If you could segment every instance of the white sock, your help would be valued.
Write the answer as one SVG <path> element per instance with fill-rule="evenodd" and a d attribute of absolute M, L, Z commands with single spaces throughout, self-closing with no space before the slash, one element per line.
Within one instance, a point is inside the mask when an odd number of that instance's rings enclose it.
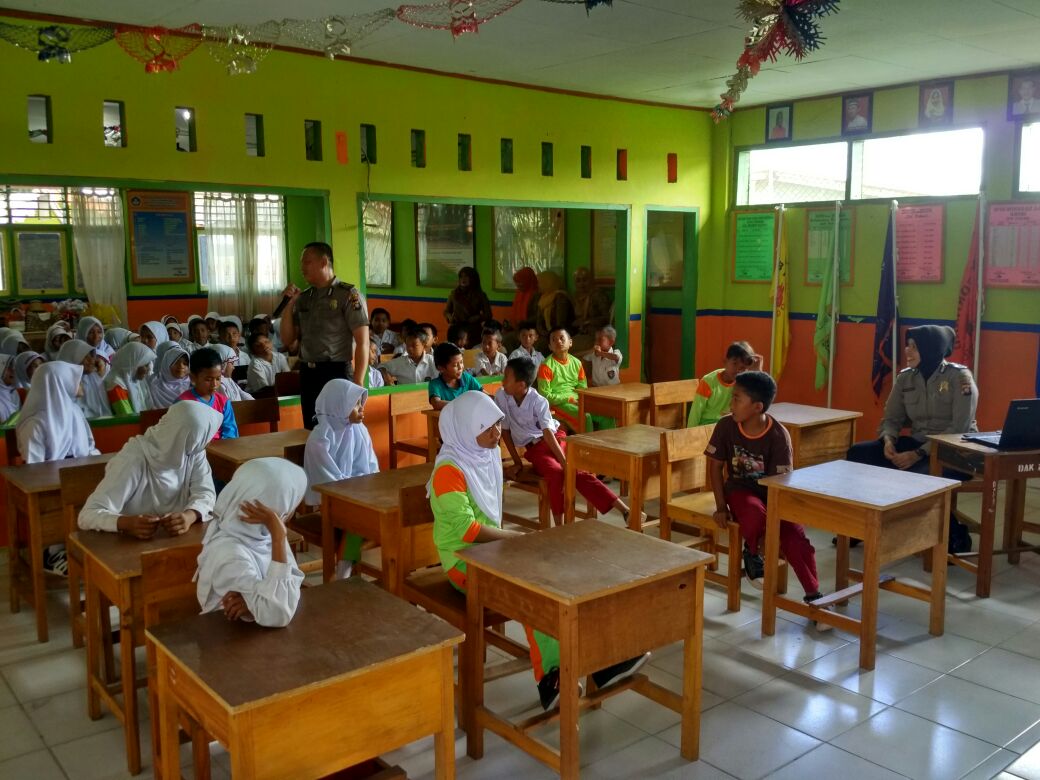
<path fill-rule="evenodd" d="M 353 562 L 348 560 L 341 560 L 337 562 L 335 574 L 335 579 L 340 580 L 349 578 L 352 573 Z"/>

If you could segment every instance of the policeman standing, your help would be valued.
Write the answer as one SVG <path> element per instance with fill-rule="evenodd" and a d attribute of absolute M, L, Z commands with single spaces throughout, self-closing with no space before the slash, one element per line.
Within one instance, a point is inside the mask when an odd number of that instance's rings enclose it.
<path fill-rule="evenodd" d="M 290 300 L 281 318 L 280 329 L 281 340 L 287 347 L 299 341 L 301 403 L 305 428 L 312 429 L 315 425 L 314 414 L 316 398 L 326 383 L 335 378 L 346 378 L 363 385 L 369 362 L 369 324 L 366 301 L 357 288 L 336 278 L 333 265 L 333 253 L 330 245 L 323 242 L 311 242 L 304 247 L 301 258 L 302 275 L 311 286 L 302 292 L 292 283 L 282 293 Z"/>

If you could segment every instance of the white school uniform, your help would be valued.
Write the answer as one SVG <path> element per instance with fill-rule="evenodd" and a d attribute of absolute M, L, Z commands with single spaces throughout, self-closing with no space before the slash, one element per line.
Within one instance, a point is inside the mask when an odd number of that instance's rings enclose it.
<path fill-rule="evenodd" d="M 381 335 L 377 336 L 370 332 L 370 339 L 377 342 L 381 352 L 388 346 L 396 350 L 396 348 L 403 345 L 401 338 L 397 333 L 387 328 Z"/>
<path fill-rule="evenodd" d="M 245 503 L 255 501 L 284 518 L 297 508 L 305 492 L 307 481 L 303 469 L 280 458 L 259 458 L 243 464 L 223 490 L 213 509 L 213 518 L 206 530 L 195 576 L 198 600 L 203 613 L 221 610 L 221 599 L 231 591 L 241 594 L 254 622 L 264 627 L 283 627 L 289 625 L 298 605 L 304 576 L 297 566 L 287 541 L 283 542 L 286 562 L 272 561 L 272 538 L 265 525 L 242 521 L 240 517 Z"/>
<path fill-rule="evenodd" d="M 529 388 L 522 402 L 518 405 L 514 399 L 507 394 L 503 387 L 495 393 L 494 399 L 499 408 L 504 414 L 502 425 L 503 431 L 509 431 L 515 445 L 525 447 L 542 439 L 544 430 L 549 429 L 555 432 L 559 427 L 559 422 L 552 417 L 548 401 L 533 388 Z"/>
<path fill-rule="evenodd" d="M 497 352 L 493 360 L 489 358 L 481 349 L 476 356 L 476 361 L 472 372 L 474 376 L 491 376 L 503 374 L 507 363 L 507 358 L 505 354 L 501 352 Z"/>
<path fill-rule="evenodd" d="M 20 398 L 17 392 L 17 382 L 15 381 L 9 385 L 3 383 L 2 379 L 0 379 L 0 422 L 5 422 L 18 412 L 20 405 Z M 5 373 L 9 364 L 13 364 L 14 356 L 0 353 L 0 376 Z"/>
<path fill-rule="evenodd" d="M 140 342 L 126 342 L 116 351 L 109 371 L 104 381 L 107 392 L 118 386 L 127 391 L 134 412 L 138 413 L 153 408 L 150 388 L 148 382 L 148 377 L 138 380 L 136 376 L 137 369 L 147 365 L 150 371 L 156 360 L 156 353 Z"/>
<path fill-rule="evenodd" d="M 333 379 L 324 386 L 315 402 L 317 425 L 309 435 L 305 449 L 304 466 L 308 481 L 307 503 L 312 506 L 320 503 L 320 495 L 313 489 L 315 485 L 378 472 L 379 466 L 370 435 L 364 423 L 351 423 L 348 416 L 362 398 L 367 400 L 368 390 L 346 379 Z"/>
<path fill-rule="evenodd" d="M 591 386 L 595 387 L 620 384 L 620 369 L 622 354 L 618 349 L 612 348 L 610 352 L 618 356 L 617 362 L 597 355 L 593 352 L 589 355 L 592 367 L 591 376 Z"/>
<path fill-rule="evenodd" d="M 112 415 L 111 407 L 104 386 L 104 379 L 95 371 L 89 374 L 84 373 L 81 380 L 82 394 L 77 400 L 88 420 Z M 63 344 L 58 353 L 58 360 L 72 365 L 81 366 L 88 355 L 96 355 L 96 351 L 88 342 L 77 339 L 73 339 Z"/>
<path fill-rule="evenodd" d="M 544 361 L 544 356 L 537 350 L 532 350 L 531 354 L 521 346 L 514 350 L 508 355 L 508 359 L 510 360 L 521 357 L 530 359 L 534 363 L 536 370 Z"/>
<path fill-rule="evenodd" d="M 504 418 L 503 414 L 492 399 L 484 393 L 465 392 L 442 408 L 439 420 L 439 432 L 442 444 L 435 461 L 434 474 L 439 465 L 448 460 L 462 471 L 465 478 L 467 492 L 480 509 L 495 526 L 500 528 L 502 523 L 502 500 L 504 479 L 500 452 L 497 447 L 490 449 L 478 445 L 475 438 Z M 432 492 L 432 478 L 427 484 L 427 496 Z"/>
<path fill-rule="evenodd" d="M 370 389 L 373 389 L 385 386 L 385 381 L 381 372 L 375 366 L 369 366 L 368 373 L 368 385 Z"/>
<path fill-rule="evenodd" d="M 274 386 L 276 374 L 290 371 L 286 356 L 274 351 L 271 362 L 261 357 L 254 356 L 249 364 L 247 372 L 247 388 L 252 394 L 264 388 Z"/>
<path fill-rule="evenodd" d="M 255 400 L 251 394 L 241 389 L 235 380 L 230 377 L 224 377 L 221 382 L 220 392 L 227 397 L 230 401 Z M 214 349 L 220 355 L 223 365 L 234 359 L 237 363 L 237 355 L 232 348 L 224 344 L 214 344 L 210 348 Z"/>
<path fill-rule="evenodd" d="M 211 470 L 206 457 L 206 447 L 222 426 L 223 415 L 202 403 L 175 403 L 158 423 L 147 429 L 144 434 L 132 437 L 106 466 L 104 478 L 83 506 L 78 518 L 79 529 L 118 532 L 117 519 L 122 515 L 162 515 L 183 510 L 196 510 L 206 522 L 214 506 L 215 496 Z"/>
<path fill-rule="evenodd" d="M 76 394 L 83 372 L 83 367 L 63 362 L 52 362 L 41 365 L 34 374 L 33 382 L 16 427 L 19 450 L 26 463 L 36 463 L 98 454 L 89 425 L 76 400 Z"/>
<path fill-rule="evenodd" d="M 102 337 L 95 349 L 97 356 L 103 358 L 109 365 L 116 349 L 104 339 L 104 327 L 100 320 L 94 317 L 87 316 L 80 319 L 78 324 L 75 338 L 85 342 L 89 344 L 87 337 L 94 326 L 101 328 L 102 332 Z"/>
<path fill-rule="evenodd" d="M 395 378 L 398 384 L 415 384 L 425 382 L 438 376 L 432 355 L 425 353 L 418 363 L 413 362 L 411 358 L 406 354 L 401 355 L 383 364 L 382 369 Z"/>
<path fill-rule="evenodd" d="M 157 408 L 166 408 L 173 405 L 184 391 L 190 388 L 190 380 L 188 376 L 177 379 L 172 376 L 171 371 L 173 364 L 183 357 L 188 358 L 188 353 L 178 344 L 171 341 L 161 346 L 165 347 L 158 361 L 159 366 L 156 371 L 148 380 L 153 406 Z"/>

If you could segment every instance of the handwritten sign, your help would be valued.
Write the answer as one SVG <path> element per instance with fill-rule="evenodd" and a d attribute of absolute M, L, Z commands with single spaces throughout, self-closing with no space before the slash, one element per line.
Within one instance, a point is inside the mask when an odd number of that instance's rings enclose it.
<path fill-rule="evenodd" d="M 1040 287 L 1040 203 L 995 203 L 990 205 L 988 223 L 989 242 L 985 260 L 985 284 L 992 286 L 1021 287 Z"/>
<path fill-rule="evenodd" d="M 771 282 L 775 259 L 775 211 L 758 211 L 756 212 L 736 212 L 734 216 L 733 239 L 733 282 Z"/>
<path fill-rule="evenodd" d="M 18 286 L 20 292 L 41 294 L 66 292 L 67 286 L 65 235 L 63 231 L 19 231 L 15 233 Z"/>
<path fill-rule="evenodd" d="M 191 231 L 191 213 L 189 192 L 151 192 L 130 190 L 126 193 L 131 231 L 131 261 L 132 279 L 135 284 L 181 283 L 195 281 L 195 275 Z"/>
<path fill-rule="evenodd" d="M 941 205 L 903 206 L 898 209 L 896 217 L 896 240 L 898 256 L 897 282 L 941 282 L 943 277 L 944 216 L 945 207 Z"/>
<path fill-rule="evenodd" d="M 834 243 L 834 209 L 807 209 L 806 214 L 806 260 L 805 283 L 809 285 L 821 285 L 825 271 L 833 261 Z M 853 278 L 853 261 L 854 211 L 844 209 L 840 212 L 839 223 L 839 259 L 840 281 L 841 285 L 851 285 Z"/>

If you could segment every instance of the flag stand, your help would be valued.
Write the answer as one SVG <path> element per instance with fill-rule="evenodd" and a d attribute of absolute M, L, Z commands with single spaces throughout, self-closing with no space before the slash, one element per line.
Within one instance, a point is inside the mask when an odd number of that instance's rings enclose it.
<path fill-rule="evenodd" d="M 836 358 L 836 328 L 840 310 L 839 300 L 840 284 L 840 217 L 842 205 L 841 201 L 835 201 L 834 243 L 832 261 L 831 318 L 828 371 L 827 408 L 833 408 L 833 381 L 834 365 Z"/>
<path fill-rule="evenodd" d="M 980 192 L 978 200 L 978 238 L 977 293 L 973 357 L 972 370 L 977 382 L 980 356 L 981 324 L 984 311 L 984 297 L 985 293 L 984 282 L 985 240 L 984 241 L 986 216 L 985 211 L 985 198 L 984 193 Z"/>
<path fill-rule="evenodd" d="M 772 304 L 771 330 L 768 372 L 772 374 L 775 366 L 776 336 L 776 310 L 775 291 L 779 269 L 782 233 L 786 206 L 782 203 L 775 207 L 777 214 L 777 229 L 775 235 L 773 279 L 774 298 Z"/>
<path fill-rule="evenodd" d="M 898 287 L 898 259 L 897 226 L 896 217 L 899 207 L 898 200 L 891 200 L 890 212 L 892 239 L 892 277 L 894 310 L 893 317 L 891 356 L 893 384 L 896 376 L 899 372 L 899 340 Z"/>

